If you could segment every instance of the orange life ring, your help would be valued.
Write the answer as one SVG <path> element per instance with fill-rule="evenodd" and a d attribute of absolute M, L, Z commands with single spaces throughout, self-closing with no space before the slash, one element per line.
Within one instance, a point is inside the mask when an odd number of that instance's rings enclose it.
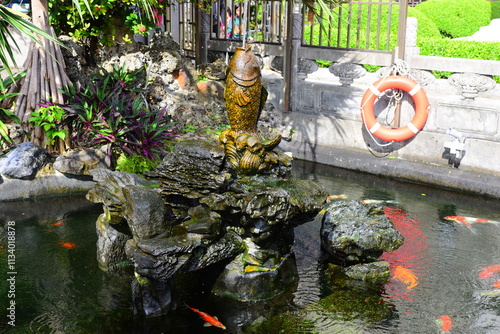
<path fill-rule="evenodd" d="M 387 141 L 399 142 L 411 138 L 422 129 L 425 124 L 428 117 L 428 110 L 429 104 L 428 99 L 424 91 L 417 82 L 409 78 L 402 76 L 395 76 L 393 75 L 379 80 L 372 85 L 365 93 L 361 102 L 361 114 L 363 121 L 369 132 L 378 138 Z M 374 105 L 377 98 L 381 93 L 388 89 L 400 89 L 410 94 L 414 100 L 415 108 L 415 114 L 412 120 L 406 126 L 399 128 L 388 128 L 381 125 L 377 120 L 374 114 Z"/>

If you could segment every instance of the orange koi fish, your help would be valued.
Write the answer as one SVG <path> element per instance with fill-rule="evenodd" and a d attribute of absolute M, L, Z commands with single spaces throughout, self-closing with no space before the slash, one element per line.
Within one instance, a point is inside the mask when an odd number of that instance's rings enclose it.
<path fill-rule="evenodd" d="M 344 194 L 339 194 L 341 195 L 329 195 L 327 196 L 327 200 L 340 199 L 347 199 L 348 197 L 348 196 Z"/>
<path fill-rule="evenodd" d="M 500 222 L 496 221 L 492 221 L 487 219 L 470 217 L 460 216 L 447 216 L 443 219 L 455 222 L 461 224 L 463 224 L 470 228 L 471 227 L 473 223 L 485 223 L 500 224 Z"/>
<path fill-rule="evenodd" d="M 441 332 L 446 332 L 450 330 L 452 328 L 453 324 L 452 319 L 447 315 L 442 315 L 436 322 L 441 328 Z"/>
<path fill-rule="evenodd" d="M 395 266 L 393 274 L 393 278 L 398 280 L 405 284 L 408 284 L 407 289 L 410 290 L 417 286 L 419 283 L 418 279 L 413 272 L 409 269 L 405 268 L 401 266 Z"/>
<path fill-rule="evenodd" d="M 60 221 L 55 223 L 51 224 L 54 226 L 60 226 L 64 224 L 65 223 Z"/>
<path fill-rule="evenodd" d="M 480 278 L 487 278 L 491 277 L 495 274 L 499 272 L 500 272 L 500 265 L 498 264 L 494 265 L 489 266 L 482 271 L 481 272 L 479 275 Z"/>
<path fill-rule="evenodd" d="M 75 243 L 67 242 L 59 242 L 58 244 L 68 249 L 75 248 L 76 246 L 76 244 Z"/>
<path fill-rule="evenodd" d="M 500 289 L 500 280 L 498 280 L 493 284 L 493 288 L 496 289 Z"/>
<path fill-rule="evenodd" d="M 204 326 L 208 327 L 209 326 L 214 326 L 221 329 L 225 330 L 226 328 L 217 318 L 210 315 L 197 309 L 188 306 L 192 311 L 199 315 L 201 319 L 203 319 L 205 322 Z"/>

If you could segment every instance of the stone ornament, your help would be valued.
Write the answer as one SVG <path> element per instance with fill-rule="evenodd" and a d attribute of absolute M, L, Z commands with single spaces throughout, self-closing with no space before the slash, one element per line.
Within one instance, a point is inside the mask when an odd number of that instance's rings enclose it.
<path fill-rule="evenodd" d="M 423 87 L 433 83 L 435 80 L 435 76 L 429 71 L 419 70 L 414 69 L 410 70 L 410 77 L 416 81 Z"/>
<path fill-rule="evenodd" d="M 269 141 L 263 140 L 257 135 L 257 122 L 266 100 L 268 93 L 262 85 L 262 79 L 259 62 L 249 45 L 244 48 L 238 46 L 229 64 L 229 69 L 226 81 L 226 87 L 224 96 L 226 103 L 226 108 L 231 129 L 224 131 L 220 136 L 220 141 L 224 146 L 228 164 L 237 174 L 250 175 L 261 173 L 278 165 L 279 161 L 278 155 L 272 151 L 281 141 L 280 135 Z"/>
<path fill-rule="evenodd" d="M 306 59 L 300 58 L 298 61 L 298 80 L 305 80 L 307 77 L 307 75 L 313 73 L 319 69 L 319 67 L 316 61 L 311 59 Z"/>
<path fill-rule="evenodd" d="M 414 80 L 419 83 L 419 85 L 423 87 L 433 83 L 435 79 L 434 75 L 429 71 L 413 69 L 402 69 L 404 73 L 397 73 L 395 74 L 406 76 Z M 378 70 L 377 70 L 376 74 L 378 78 L 383 78 L 389 76 L 393 70 L 393 67 L 382 67 Z"/>
<path fill-rule="evenodd" d="M 277 56 L 273 58 L 271 62 L 271 68 L 281 73 L 283 73 L 284 65 L 284 57 L 280 56 Z"/>
<path fill-rule="evenodd" d="M 492 78 L 473 73 L 456 73 L 451 75 L 448 80 L 450 84 L 460 90 L 465 99 L 473 99 L 477 97 L 479 92 L 484 92 L 492 89 L 496 86 L 496 82 Z"/>
<path fill-rule="evenodd" d="M 354 81 L 354 79 L 358 79 L 366 74 L 366 69 L 362 66 L 357 64 L 351 63 L 334 63 L 329 66 L 329 71 L 334 75 L 338 77 L 342 86 L 350 86 Z"/>

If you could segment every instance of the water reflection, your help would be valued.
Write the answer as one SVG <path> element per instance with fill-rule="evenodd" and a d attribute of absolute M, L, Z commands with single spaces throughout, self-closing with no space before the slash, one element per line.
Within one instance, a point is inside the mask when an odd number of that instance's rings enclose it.
<path fill-rule="evenodd" d="M 367 199 L 385 202 L 384 211 L 405 238 L 405 244 L 397 250 L 380 257 L 390 263 L 393 274 L 384 286 L 372 286 L 359 281 L 343 279 L 338 268 L 323 262 L 319 239 L 320 217 L 295 229 L 296 240 L 293 249 L 296 258 L 299 280 L 297 288 L 275 300 L 257 303 L 235 303 L 210 296 L 212 277 L 220 269 L 176 277 L 177 294 L 183 302 L 218 317 L 229 328 L 224 333 L 433 333 L 449 329 L 449 333 L 500 333 L 500 289 L 496 288 L 500 273 L 491 266 L 500 265 L 500 226 L 493 224 L 474 224 L 471 228 L 443 218 L 449 216 L 461 216 L 500 220 L 500 205 L 499 201 L 417 185 L 296 161 L 294 171 L 296 177 L 314 180 L 324 185 L 332 195 L 344 194 L 350 201 Z M 0 203 L 0 226 L 11 220 L 16 220 L 18 267 L 17 328 L 0 327 L 2 333 L 221 333 L 220 329 L 203 327 L 203 322 L 182 303 L 167 316 L 147 319 L 133 316 L 130 294 L 131 275 L 109 276 L 97 268 L 95 221 L 101 210 L 82 199 L 74 198 L 32 202 Z M 3 276 L 0 285 L 0 308 L 5 310 L 6 281 Z M 0 268 L 6 267 L 6 253 L 0 246 Z M 414 284 L 408 272 L 395 275 L 396 268 L 405 268 L 416 277 Z M 75 244 L 67 248 L 59 242 Z"/>

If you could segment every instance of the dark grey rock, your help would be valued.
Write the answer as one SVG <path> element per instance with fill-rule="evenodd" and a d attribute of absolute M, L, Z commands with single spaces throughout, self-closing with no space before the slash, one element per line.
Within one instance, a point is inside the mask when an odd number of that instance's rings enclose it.
<path fill-rule="evenodd" d="M 153 189 L 157 186 L 155 184 L 135 174 L 110 170 L 101 168 L 97 168 L 89 171 L 93 177 L 97 184 L 87 192 L 86 198 L 93 203 L 102 203 L 106 218 L 109 223 L 119 223 L 124 219 L 124 215 L 123 211 L 126 198 L 123 192 L 123 189 L 128 186 L 139 186 L 148 187 Z"/>
<path fill-rule="evenodd" d="M 107 146 L 99 149 L 88 149 L 77 151 L 70 151 L 63 155 L 57 157 L 53 167 L 61 173 L 77 175 L 90 175 L 89 170 L 97 168 L 110 168 L 111 162 L 106 152 Z"/>
<path fill-rule="evenodd" d="M 261 270 L 249 271 L 245 265 L 241 256 L 232 261 L 226 268 L 216 281 L 212 291 L 215 295 L 227 297 L 231 299 L 242 301 L 254 301 L 267 300 L 275 297 L 285 292 L 298 283 L 298 278 L 294 254 L 292 253 L 285 256 L 279 264 L 275 268 L 268 270 L 263 269 Z"/>
<path fill-rule="evenodd" d="M 136 240 L 143 239 L 148 239 L 166 232 L 169 227 L 165 219 L 166 213 L 166 207 L 160 195 L 151 188 L 140 186 L 127 186 L 122 189 L 125 200 L 123 204 L 124 209 L 123 213 L 133 235 Z"/>
<path fill-rule="evenodd" d="M 182 207 L 186 209 L 193 206 L 193 201 L 206 196 L 214 192 L 219 192 L 225 189 L 232 175 L 223 169 L 224 157 L 224 151 L 223 147 L 215 143 L 203 140 L 185 140 L 177 144 L 172 152 L 165 157 L 163 161 L 159 164 L 154 172 L 144 173 L 149 179 L 156 180 L 161 184 L 161 192 L 163 197 L 172 205 Z"/>
<path fill-rule="evenodd" d="M 122 268 L 131 262 L 127 258 L 125 251 L 125 242 L 133 237 L 132 236 L 119 231 L 112 225 L 107 222 L 104 213 L 98 217 L 96 224 L 96 229 L 98 237 L 97 246 L 97 259 L 99 267 L 102 271 L 112 272 Z"/>
<path fill-rule="evenodd" d="M 384 252 L 394 251 L 403 244 L 403 236 L 397 231 L 392 223 L 383 213 L 383 207 L 371 204 L 363 204 L 357 201 L 340 201 L 333 203 L 326 208 L 326 212 L 324 216 L 320 233 L 322 245 L 323 249 L 337 261 L 343 264 L 348 264 L 374 261 Z"/>
<path fill-rule="evenodd" d="M 38 170 L 48 162 L 48 155 L 46 150 L 31 142 L 25 142 L 20 144 L 13 150 L 0 160 L 0 174 L 4 175 L 5 177 L 19 179 L 30 179 L 34 178 Z"/>
<path fill-rule="evenodd" d="M 134 263 L 136 272 L 141 275 L 154 278 L 160 280 L 166 281 L 176 273 L 188 272 L 202 269 L 219 262 L 232 257 L 241 252 L 243 248 L 243 242 L 239 236 L 230 232 L 225 235 L 220 239 L 212 243 L 199 234 L 189 233 L 168 238 L 156 238 L 144 240 L 127 242 L 126 249 L 127 255 Z"/>
<path fill-rule="evenodd" d="M 172 306 L 172 285 L 170 281 L 166 282 L 140 276 L 137 273 L 131 284 L 134 314 L 144 315 L 148 317 L 159 316 L 159 315 L 168 313 Z"/>

